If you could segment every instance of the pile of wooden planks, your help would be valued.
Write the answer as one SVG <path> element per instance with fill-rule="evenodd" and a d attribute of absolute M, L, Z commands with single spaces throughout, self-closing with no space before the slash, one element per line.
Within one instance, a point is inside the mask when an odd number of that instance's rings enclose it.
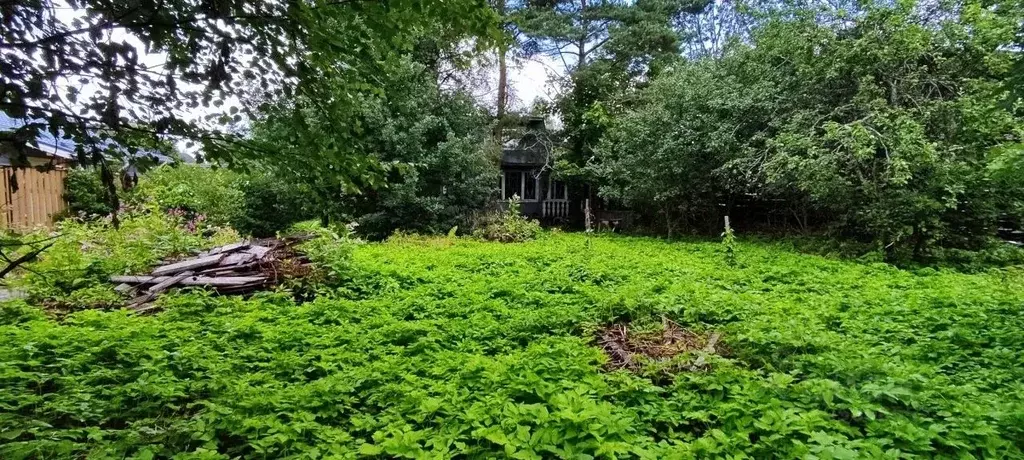
<path fill-rule="evenodd" d="M 173 287 L 188 286 L 209 287 L 219 294 L 244 294 L 276 285 L 287 273 L 303 272 L 310 261 L 293 249 L 296 244 L 310 238 L 300 236 L 279 239 L 275 238 L 235 243 L 210 249 L 193 257 L 158 266 L 149 275 L 135 276 L 111 276 L 110 281 L 120 284 L 114 289 L 132 297 L 127 303 L 127 307 L 142 313 L 155 309 L 152 301 L 161 293 Z"/>

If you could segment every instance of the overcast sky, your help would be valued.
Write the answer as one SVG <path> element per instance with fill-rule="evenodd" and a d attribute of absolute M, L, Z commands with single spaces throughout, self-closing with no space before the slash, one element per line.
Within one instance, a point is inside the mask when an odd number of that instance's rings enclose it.
<path fill-rule="evenodd" d="M 557 63 L 550 57 L 542 55 L 526 61 L 509 69 L 509 78 L 513 96 L 513 108 L 520 109 L 528 109 L 537 98 L 550 101 L 557 95 L 559 89 L 552 79 L 562 75 L 558 70 L 562 63 Z"/>

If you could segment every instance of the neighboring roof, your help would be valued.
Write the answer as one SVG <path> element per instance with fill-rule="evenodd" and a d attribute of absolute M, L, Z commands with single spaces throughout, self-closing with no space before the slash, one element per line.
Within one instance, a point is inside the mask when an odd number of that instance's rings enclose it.
<path fill-rule="evenodd" d="M 76 145 L 73 141 L 56 137 L 44 129 L 40 129 L 35 139 L 35 148 L 48 155 L 69 160 L 73 160 L 75 156 L 75 149 Z M 0 112 L 0 131 L 13 131 L 26 125 L 30 120 L 11 118 L 4 113 Z"/>
<path fill-rule="evenodd" d="M 73 140 L 63 137 L 57 137 L 45 129 L 40 128 L 37 133 L 33 147 L 46 155 L 72 161 L 76 158 L 75 150 L 77 145 Z M 18 119 L 12 118 L 0 111 L 0 131 L 13 131 L 35 121 L 34 120 Z M 144 157 L 154 157 L 159 164 L 173 162 L 172 158 L 159 152 L 150 150 L 138 150 L 135 154 L 125 151 L 125 156 Z M 9 164 L 9 160 L 4 156 L 0 163 Z M 105 145 L 110 145 L 113 141 L 106 141 Z"/>

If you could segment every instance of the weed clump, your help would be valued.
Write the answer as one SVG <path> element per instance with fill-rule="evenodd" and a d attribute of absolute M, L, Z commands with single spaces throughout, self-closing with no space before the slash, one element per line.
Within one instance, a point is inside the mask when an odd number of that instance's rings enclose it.
<path fill-rule="evenodd" d="M 482 226 L 474 231 L 474 236 L 489 241 L 494 241 L 506 243 L 523 242 L 535 239 L 541 234 L 542 229 L 538 221 L 527 218 L 520 213 L 520 203 L 517 196 L 509 202 L 507 210 L 486 219 Z"/>
<path fill-rule="evenodd" d="M 625 323 L 613 324 L 601 330 L 597 336 L 602 349 L 609 356 L 608 368 L 641 371 L 646 364 L 672 364 L 666 369 L 678 371 L 706 371 L 711 369 L 704 355 L 719 354 L 724 348 L 720 345 L 721 334 L 717 332 L 699 334 L 683 327 L 664 317 L 659 328 L 637 328 Z"/>

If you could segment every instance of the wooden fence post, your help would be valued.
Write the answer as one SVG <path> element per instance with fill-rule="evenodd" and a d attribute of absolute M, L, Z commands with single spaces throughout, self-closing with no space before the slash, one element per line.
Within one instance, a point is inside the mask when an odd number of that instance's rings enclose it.
<path fill-rule="evenodd" d="M 590 201 L 588 197 L 585 201 L 585 232 L 592 232 L 592 225 L 591 216 Z"/>

